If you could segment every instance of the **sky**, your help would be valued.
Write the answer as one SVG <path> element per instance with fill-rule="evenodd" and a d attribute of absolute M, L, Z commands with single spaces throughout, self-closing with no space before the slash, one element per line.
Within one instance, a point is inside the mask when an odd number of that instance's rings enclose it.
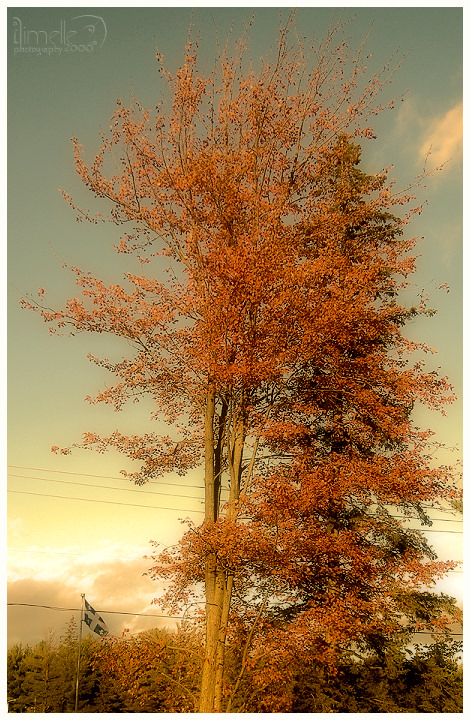
<path fill-rule="evenodd" d="M 108 126 L 118 96 L 127 101 L 132 94 L 150 108 L 158 102 L 162 88 L 155 57 L 156 44 L 171 70 L 181 61 L 190 22 L 200 35 L 202 56 L 210 68 L 217 34 L 224 39 L 232 25 L 236 36 L 254 13 L 251 7 L 216 8 L 16 7 L 10 3 L 7 20 L 8 108 L 8 603 L 8 643 L 36 643 L 51 629 L 59 637 L 71 615 L 79 619 L 80 593 L 103 615 L 112 634 L 171 624 L 151 602 L 161 589 L 147 574 L 151 540 L 166 546 L 174 544 L 183 532 L 182 518 L 202 519 L 202 473 L 194 471 L 184 478 L 171 476 L 138 489 L 118 474 L 121 469 L 135 469 L 124 456 L 77 451 L 69 456 L 56 456 L 49 451 L 52 445 L 63 447 L 79 441 L 84 431 L 136 433 L 149 431 L 147 403 L 129 407 L 117 416 L 111 408 L 88 405 L 84 398 L 99 391 L 111 379 L 87 359 L 87 353 L 109 353 L 109 340 L 92 336 L 52 337 L 39 317 L 20 308 L 19 300 L 45 287 L 48 301 L 55 308 L 76 294 L 72 275 L 61 267 L 63 262 L 88 270 L 107 281 L 120 282 L 125 271 L 139 270 L 129 258 L 116 255 L 111 248 L 120 238 L 119 227 L 75 222 L 75 213 L 61 197 L 60 187 L 95 211 L 103 209 L 81 186 L 73 164 L 71 137 L 78 136 L 90 158 L 99 146 L 99 130 Z M 402 186 L 420 172 L 430 147 L 430 164 L 445 166 L 428 181 L 420 197 L 427 204 L 409 228 L 410 234 L 426 238 L 418 243 L 419 263 L 410 297 L 423 289 L 430 293 L 437 315 L 409 327 L 408 336 L 424 341 L 437 351 L 430 361 L 452 380 L 459 399 L 444 418 L 419 409 L 416 421 L 435 430 L 437 439 L 456 452 L 441 451 L 435 461 L 454 462 L 462 452 L 462 13 L 458 8 L 348 7 L 335 11 L 351 21 L 346 29 L 354 49 L 369 31 L 370 72 L 380 69 L 393 56 L 403 59 L 395 74 L 391 94 L 405 94 L 405 101 L 376 120 L 378 138 L 363 149 L 364 168 L 372 172 L 393 165 L 391 173 Z M 286 19 L 286 8 L 256 8 L 250 37 L 253 56 L 265 56 L 277 41 L 280 14 Z M 460 559 L 461 524 L 442 514 L 428 537 L 441 558 Z M 312 6 L 298 8 L 297 25 L 307 38 L 324 36 L 334 9 Z M 454 571 L 439 587 L 460 599 L 462 574 Z M 71 30 L 78 43 L 66 46 L 64 39 Z M 448 282 L 449 292 L 433 290 Z"/>

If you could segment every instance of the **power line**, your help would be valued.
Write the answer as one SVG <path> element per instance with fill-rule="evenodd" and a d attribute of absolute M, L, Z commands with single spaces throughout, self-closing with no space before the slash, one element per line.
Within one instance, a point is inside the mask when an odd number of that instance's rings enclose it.
<path fill-rule="evenodd" d="M 167 497 L 174 497 L 188 499 L 193 499 L 202 501 L 202 497 L 183 494 L 185 495 L 170 493 L 164 493 L 156 491 L 150 491 L 132 488 L 117 488 L 113 486 L 107 486 L 90 483 L 83 483 L 65 480 L 61 480 L 52 478 L 45 478 L 37 476 L 24 475 L 22 474 L 8 473 L 10 477 L 25 479 L 33 479 L 41 481 L 58 483 L 68 485 L 72 485 L 93 488 L 114 490 L 118 492 L 132 492 L 145 495 L 146 494 L 159 495 Z M 438 518 L 434 518 L 432 522 L 454 522 L 461 523 L 462 519 Z M 417 518 L 400 515 L 392 515 L 395 519 L 412 520 Z M 69 473 L 75 475 L 81 475 L 78 473 Z M 185 486 L 181 485 L 181 487 L 192 487 L 190 486 Z"/>
<path fill-rule="evenodd" d="M 463 535 L 463 531 L 461 530 L 447 530 L 441 529 L 427 528 L 422 527 L 418 528 L 408 528 L 406 529 L 415 530 L 419 530 L 420 532 L 427 533 L 437 533 L 454 534 L 458 534 Z"/>
<path fill-rule="evenodd" d="M 460 523 L 464 522 L 460 519 L 440 518 L 432 518 L 432 522 L 455 522 Z M 397 519 L 410 521 L 408 520 L 417 520 L 421 518 L 417 517 L 408 516 L 400 515 L 390 515 L 390 517 Z"/>
<path fill-rule="evenodd" d="M 85 553 L 73 553 L 69 552 L 48 550 L 26 549 L 8 547 L 7 552 L 20 552 L 29 553 L 52 554 L 81 557 L 89 557 L 89 554 Z M 99 558 L 109 558 L 137 560 L 145 560 L 147 556 L 121 556 L 106 554 L 100 554 Z M 463 570 L 452 569 L 447 571 L 448 572 L 463 574 Z"/>
<path fill-rule="evenodd" d="M 139 507 L 154 510 L 167 510 L 179 512 L 201 513 L 204 514 L 204 511 L 195 509 L 176 508 L 160 506 L 154 506 L 131 503 L 127 503 L 114 501 L 72 497 L 26 491 L 21 491 L 8 489 L 7 492 L 18 494 L 23 494 L 36 496 L 49 497 L 60 499 L 72 500 L 108 504 L 119 505 L 129 507 Z"/>
<path fill-rule="evenodd" d="M 7 492 L 18 494 L 22 494 L 60 499 L 72 500 L 108 504 L 119 505 L 129 507 L 140 507 L 155 510 L 167 510 L 179 512 L 187 512 L 204 514 L 203 510 L 194 509 L 176 508 L 161 506 L 154 506 L 131 503 L 126 503 L 115 501 L 86 498 L 81 498 L 43 493 L 37 493 L 29 491 L 23 491 L 8 489 Z M 458 534 L 462 535 L 464 531 L 450 530 L 443 530 L 420 527 L 421 528 L 407 528 L 418 530 L 425 533 L 435 533 Z M 412 520 L 417 518 L 407 518 L 399 516 L 402 520 Z M 189 496 L 183 496 L 185 497 L 189 499 Z"/>
<path fill-rule="evenodd" d="M 53 478 L 44 478 L 37 476 L 32 476 L 12 473 L 8 473 L 10 477 L 38 480 L 48 482 L 53 482 L 62 484 L 80 486 L 92 488 L 107 489 L 114 490 L 120 492 L 130 492 L 144 494 L 148 494 L 191 499 L 201 500 L 201 497 L 171 493 L 166 493 L 155 491 L 142 490 L 134 488 L 118 488 L 111 486 L 107 486 L 90 483 L 83 483 L 65 480 L 61 480 Z"/>
<path fill-rule="evenodd" d="M 76 476 L 96 478 L 109 479 L 121 481 L 125 479 L 124 475 L 119 477 L 106 475 L 94 474 L 71 471 L 25 466 L 10 464 L 6 467 L 16 469 L 37 471 L 38 472 L 43 472 L 64 474 Z M 195 489 L 204 489 L 204 486 L 200 486 L 178 483 L 170 483 L 162 481 L 154 482 L 156 481 L 149 481 L 149 484 L 162 484 L 177 487 L 189 487 Z"/>
<path fill-rule="evenodd" d="M 89 554 L 85 553 L 75 553 L 60 551 L 46 550 L 28 549 L 14 548 L 10 547 L 6 549 L 9 552 L 19 552 L 30 553 L 49 554 L 62 555 L 80 557 L 89 557 Z M 120 556 L 108 554 L 103 554 L 99 553 L 99 558 L 113 558 L 125 560 L 127 559 L 134 560 L 143 560 L 146 558 L 143 556 Z"/>
<path fill-rule="evenodd" d="M 155 491 L 151 491 L 132 488 L 117 488 L 110 486 L 104 486 L 92 483 L 78 483 L 71 481 L 60 480 L 20 474 L 8 473 L 12 477 L 42 480 L 48 482 L 54 482 L 73 485 L 78 485 L 103 489 L 110 489 L 119 491 L 136 492 L 143 494 L 157 494 L 169 497 L 175 497 L 202 500 L 200 497 L 187 495 L 176 495 L 172 493 L 162 493 Z M 11 464 L 6 465 L 10 468 L 29 470 L 41 472 L 64 474 L 75 476 L 118 480 L 123 481 L 124 477 L 95 474 L 45 468 L 40 468 Z M 171 487 L 184 487 L 194 489 L 204 489 L 204 486 L 176 483 L 170 483 L 163 481 L 148 481 L 148 484 L 167 485 Z M 461 523 L 463 519 L 434 518 L 432 522 L 457 522 Z M 447 509 L 431 508 L 439 512 L 450 513 L 455 513 L 455 510 Z M 416 518 L 394 515 L 390 516 L 399 519 L 408 520 L 419 519 Z M 228 491 L 228 488 L 222 487 L 221 491 Z"/>
<path fill-rule="evenodd" d="M 103 614 L 113 614 L 133 616 L 151 617 L 155 617 L 167 619 L 184 619 L 184 616 L 172 616 L 156 614 L 140 613 L 135 613 L 119 611 L 97 610 L 96 612 Z M 61 607 L 44 605 L 25 603 L 6 602 L 8 606 L 17 606 L 41 608 L 49 609 L 59 611 L 79 612 L 81 608 L 65 608 Z M 431 635 L 433 631 L 429 630 L 430 631 L 416 631 L 412 633 L 415 635 L 420 634 Z M 449 633 L 450 636 L 461 637 L 464 633 Z"/>
<path fill-rule="evenodd" d="M 132 488 L 118 488 L 111 486 L 105 486 L 92 483 L 83 483 L 65 480 L 61 480 L 53 478 L 44 478 L 37 476 L 32 476 L 12 473 L 8 473 L 10 477 L 25 479 L 31 479 L 48 482 L 53 482 L 68 485 L 80 486 L 89 488 L 93 488 L 114 490 L 118 492 L 131 492 L 145 495 L 148 494 L 187 499 L 193 499 L 202 501 L 201 497 L 182 494 L 166 493 L 155 491 L 149 491 Z M 436 518 L 432 522 L 454 522 L 461 523 L 462 519 Z M 412 520 L 417 518 L 393 515 L 392 517 L 405 520 Z"/>
<path fill-rule="evenodd" d="M 52 482 L 75 485 L 81 485 L 87 487 L 94 487 L 102 489 L 113 489 L 119 491 L 134 492 L 138 492 L 142 494 L 158 494 L 170 497 L 178 497 L 191 499 L 202 500 L 200 497 L 187 495 L 176 495 L 172 493 L 160 493 L 156 491 L 151 491 L 132 488 L 117 488 L 109 486 L 104 486 L 91 483 L 77 483 L 40 477 L 11 473 L 7 473 L 12 477 L 28 479 L 34 479 Z M 45 468 L 40 468 L 11 464 L 6 467 L 11 468 L 29 470 L 40 472 L 55 473 L 83 477 L 109 479 L 121 481 L 126 478 L 113 476 Z M 204 486 L 179 483 L 171 483 L 163 481 L 150 481 L 146 484 L 166 485 L 172 487 L 176 487 L 196 489 L 204 489 Z M 434 518 L 432 522 L 462 522 L 462 519 Z M 455 510 L 449 509 L 433 508 L 432 505 L 430 508 L 442 513 L 450 513 L 455 514 Z M 411 520 L 419 518 L 408 518 L 403 516 L 393 515 L 391 517 L 399 519 L 409 519 Z M 223 487 L 220 489 L 227 492 L 229 488 Z"/>
<path fill-rule="evenodd" d="M 155 617 L 169 619 L 183 619 L 183 616 L 171 616 L 158 614 L 136 613 L 119 611 L 97 610 L 96 612 L 100 613 L 124 615 L 150 617 Z M 79 612 L 81 608 L 67 608 L 36 604 L 24 603 L 6 602 L 8 606 L 18 606 L 42 608 L 60 611 L 68 611 Z"/>

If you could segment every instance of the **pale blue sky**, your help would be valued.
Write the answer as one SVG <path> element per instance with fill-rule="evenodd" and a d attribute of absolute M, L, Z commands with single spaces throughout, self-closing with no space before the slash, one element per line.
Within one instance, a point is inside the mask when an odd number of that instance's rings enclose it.
<path fill-rule="evenodd" d="M 8 14 L 8 186 L 9 456 L 10 490 L 106 500 L 108 504 L 14 493 L 9 494 L 10 546 L 16 549 L 9 554 L 13 601 L 22 603 L 41 596 L 45 604 L 78 606 L 81 591 L 97 607 L 140 612 L 147 607 L 157 588 L 141 575 L 149 563 L 138 559 L 149 550 L 149 539 L 173 543 L 181 531 L 178 509 L 200 509 L 198 500 L 146 494 L 148 490 L 202 497 L 197 472 L 186 480 L 190 488 L 150 487 L 131 493 L 127 481 L 92 476 L 117 476 L 121 467 L 130 467 L 123 457 L 77 452 L 68 458 L 51 455 L 50 445 L 66 446 L 79 439 L 83 431 L 109 432 L 118 427 L 124 432 L 149 431 L 145 404 L 128 408 L 118 417 L 110 408 L 90 406 L 83 399 L 101 388 L 108 378 L 86 359 L 86 353 L 111 352 L 108 339 L 80 336 L 71 339 L 52 337 L 37 316 L 19 309 L 19 297 L 45 287 L 52 306 L 76 294 L 72 276 L 61 268 L 61 260 L 118 283 L 130 261 L 113 253 L 111 245 L 119 240 L 119 227 L 75 223 L 75 215 L 57 190 L 60 185 L 94 211 L 101 209 L 81 187 L 74 169 L 70 138 L 76 134 L 90 157 L 99 145 L 98 130 L 107 126 L 117 96 L 128 99 L 132 91 L 144 106 L 157 103 L 161 86 L 155 59 L 155 41 L 172 68 L 181 60 L 192 12 L 186 8 L 10 8 Z M 404 104 L 377 120 L 378 139 L 364 150 L 365 167 L 372 172 L 393 164 L 393 174 L 402 184 L 419 172 L 430 144 L 435 162 L 450 158 L 444 170 L 426 183 L 428 204 L 409 232 L 427 238 L 417 247 L 422 256 L 415 279 L 418 290 L 449 283 L 451 292 L 434 294 L 431 305 L 440 311 L 434 318 L 410 328 L 409 335 L 424 340 L 437 350 L 431 361 L 450 376 L 460 396 L 462 388 L 462 167 L 461 130 L 462 72 L 462 11 L 458 8 L 361 8 L 340 10 L 344 18 L 356 18 L 347 28 L 354 48 L 372 25 L 368 45 L 371 72 L 380 69 L 395 52 L 406 56 L 395 75 L 391 96 L 409 90 Z M 251 16 L 252 8 L 195 8 L 193 26 L 201 35 L 201 53 L 210 66 L 217 31 L 223 39 L 233 23 L 236 36 Z M 263 56 L 276 41 L 280 13 L 286 18 L 286 9 L 256 8 L 251 40 L 253 57 Z M 65 620 L 59 613 L 37 616 L 20 609 L 12 615 L 12 639 L 25 639 Z M 461 443 L 461 401 L 457 402 L 445 420 L 420 411 L 419 419 L 437 430 L 439 440 L 453 446 Z M 311 7 L 298 10 L 297 25 L 304 36 L 323 35 L 331 20 L 332 9 Z M 85 37 L 84 21 L 94 23 L 96 46 L 66 53 L 60 38 L 70 29 Z M 434 534 L 434 545 L 457 555 L 459 535 Z M 58 48 L 49 54 L 32 52 L 34 32 L 40 39 L 53 37 Z M 51 479 L 113 486 L 114 490 L 51 482 Z M 459 574 L 447 585 L 458 594 Z M 119 633 L 123 620 L 113 615 L 114 630 Z M 110 503 L 150 504 L 151 509 Z M 436 529 L 460 528 L 457 524 L 442 523 Z"/>

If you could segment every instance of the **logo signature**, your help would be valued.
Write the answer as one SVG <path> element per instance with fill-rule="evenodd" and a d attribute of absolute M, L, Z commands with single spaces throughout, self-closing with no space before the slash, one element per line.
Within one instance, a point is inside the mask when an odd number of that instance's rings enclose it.
<path fill-rule="evenodd" d="M 13 27 L 13 51 L 15 55 L 26 54 L 61 55 L 65 53 L 90 53 L 101 48 L 106 40 L 107 30 L 105 22 L 102 17 L 94 15 L 80 15 L 67 20 L 60 20 L 54 28 L 48 30 L 27 27 L 20 17 L 12 17 Z"/>

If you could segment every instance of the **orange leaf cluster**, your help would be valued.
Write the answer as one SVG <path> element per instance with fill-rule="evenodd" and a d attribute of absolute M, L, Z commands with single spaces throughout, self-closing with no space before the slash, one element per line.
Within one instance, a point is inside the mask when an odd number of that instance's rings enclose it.
<path fill-rule="evenodd" d="M 259 648 L 269 645 L 272 657 L 258 677 L 265 689 L 289 654 L 314 652 L 328 660 L 343 644 L 365 642 L 372 633 L 397 631 L 407 613 L 403 595 L 430 583 L 450 565 L 436 563 L 422 535 L 394 514 L 428 521 L 424 505 L 457 497 L 449 468 L 431 468 L 425 449 L 427 436 L 413 428 L 411 412 L 418 401 L 438 408 L 451 399 L 449 382 L 411 362 L 414 352 L 428 350 L 407 340 L 402 331 L 408 319 L 427 312 L 425 302 L 408 309 L 399 302 L 402 284 L 414 269 L 413 238 L 403 237 L 411 212 L 401 218 L 396 214 L 412 197 L 396 194 L 385 170 L 370 176 L 360 170 L 360 140 L 374 136 L 367 122 L 380 108 L 375 104 L 385 78 L 377 77 L 361 91 L 361 57 L 348 57 L 345 44 L 332 31 L 310 62 L 301 46 L 291 49 L 284 29 L 275 61 L 264 63 L 258 73 L 246 69 L 243 43 L 234 54 L 224 53 L 210 76 L 199 75 L 196 44 L 188 44 L 184 62 L 175 76 L 165 73 L 173 103 L 166 113 L 160 106 L 155 116 L 138 105 L 118 105 L 95 161 L 88 165 L 75 139 L 76 170 L 95 196 L 111 203 L 110 220 L 135 225 L 115 249 L 145 259 L 148 274 L 126 276 L 126 285 L 109 285 L 77 268 L 72 268 L 82 295 L 57 312 L 26 301 L 53 327 L 108 334 L 125 339 L 134 352 L 119 362 L 89 357 L 117 377 L 116 384 L 90 401 L 110 403 L 119 411 L 127 401 L 147 394 L 155 403 L 154 417 L 178 424 L 178 440 L 165 436 L 84 435 L 83 445 L 99 451 L 113 446 L 141 463 L 141 471 L 129 475 L 139 484 L 164 472 L 182 472 L 203 463 L 206 494 L 205 523 L 188 531 L 177 548 L 157 558 L 153 574 L 174 580 L 166 599 L 172 609 L 188 598 L 188 588 L 203 583 L 206 601 L 206 646 L 201 688 L 200 712 L 229 708 Z M 224 648 L 229 639 L 247 648 L 230 693 L 224 680 Z M 169 281 L 148 276 L 151 270 L 164 258 L 170 265 Z M 229 483 L 230 497 L 224 506 L 219 499 L 222 477 Z M 78 211 L 94 223 L 105 218 Z M 111 174 L 110 158 L 117 159 L 118 169 Z"/>

